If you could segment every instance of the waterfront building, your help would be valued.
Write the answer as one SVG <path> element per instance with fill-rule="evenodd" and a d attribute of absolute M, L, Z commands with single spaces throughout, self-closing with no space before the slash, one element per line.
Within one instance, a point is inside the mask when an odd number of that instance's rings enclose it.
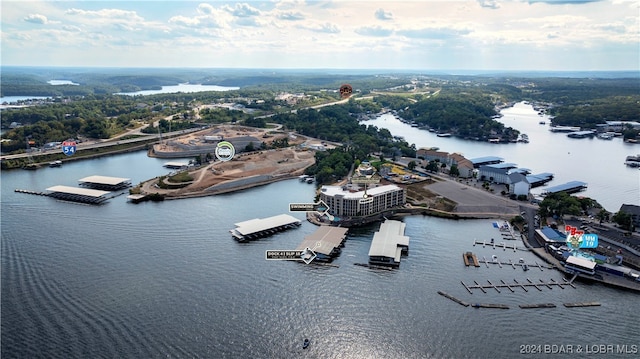
<path fill-rule="evenodd" d="M 406 194 L 404 189 L 396 185 L 383 185 L 363 190 L 355 191 L 339 186 L 322 186 L 320 194 L 320 198 L 329 208 L 329 215 L 336 216 L 342 218 L 346 218 L 368 216 L 379 214 L 391 209 L 404 205 L 406 202 Z"/>
<path fill-rule="evenodd" d="M 525 175 L 521 173 L 512 173 L 508 175 L 510 183 L 509 188 L 509 193 L 517 196 L 522 195 L 528 196 L 531 187 Z"/>
<path fill-rule="evenodd" d="M 513 169 L 517 168 L 516 164 L 510 163 L 499 163 L 497 164 L 481 165 L 479 168 L 478 178 L 483 181 L 488 180 L 488 181 L 500 184 L 510 184 L 509 175 Z"/>
<path fill-rule="evenodd" d="M 426 161 L 436 161 L 445 164 L 450 167 L 455 164 L 458 167 L 459 177 L 466 178 L 470 178 L 473 176 L 474 166 L 472 162 L 459 153 L 452 153 L 422 148 L 416 151 L 417 157 Z"/>

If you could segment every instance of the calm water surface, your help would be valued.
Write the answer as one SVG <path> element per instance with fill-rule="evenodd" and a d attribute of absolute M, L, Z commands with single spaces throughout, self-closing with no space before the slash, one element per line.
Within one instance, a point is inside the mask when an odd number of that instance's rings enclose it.
<path fill-rule="evenodd" d="M 608 141 L 595 138 L 575 139 L 568 138 L 565 133 L 554 133 L 548 130 L 550 121 L 549 116 L 539 116 L 532 106 L 519 103 L 513 107 L 502 110 L 503 116 L 499 121 L 528 135 L 530 143 L 495 144 L 464 140 L 453 137 L 446 138 L 438 137 L 434 133 L 414 128 L 396 119 L 391 115 L 384 115 L 374 120 L 362 122 L 381 128 L 388 128 L 393 135 L 404 137 L 410 144 L 414 143 L 418 147 L 439 147 L 441 151 L 462 153 L 468 159 L 487 156 L 497 156 L 503 158 L 505 162 L 514 163 L 519 167 L 530 169 L 533 174 L 548 172 L 555 174 L 554 180 L 546 185 L 550 187 L 573 181 L 587 182 L 589 188 L 580 195 L 594 198 L 610 212 L 617 212 L 622 204 L 631 204 L 640 205 L 640 171 L 636 168 L 626 167 L 624 163 L 626 156 L 640 154 L 640 145 L 624 143 L 620 137 Z M 535 194 L 541 193 L 545 187 L 536 187 L 531 192 Z M 545 125 L 538 124 L 545 120 Z"/>
<path fill-rule="evenodd" d="M 601 286 L 578 283 L 576 288 L 480 292 L 468 293 L 460 282 L 563 280 L 559 272 L 491 267 L 465 268 L 460 255 L 470 249 L 483 258 L 497 254 L 501 260 L 538 260 L 532 254 L 471 246 L 474 241 L 501 237 L 488 220 L 454 221 L 420 216 L 405 217 L 407 235 L 411 237 L 410 250 L 397 271 L 375 270 L 353 265 L 366 262 L 371 239 L 379 224 L 350 230 L 341 255 L 329 266 L 264 260 L 266 249 L 293 249 L 317 228 L 304 220 L 302 227 L 243 245 L 233 240 L 228 231 L 238 221 L 286 213 L 290 202 L 306 202 L 314 200 L 314 186 L 293 179 L 228 195 L 133 205 L 120 195 L 99 206 L 80 205 L 12 192 L 17 188 L 41 190 L 56 184 L 75 186 L 78 179 L 93 174 L 131 178 L 133 183 L 166 173 L 162 160 L 147 158 L 143 151 L 30 171 L 3 171 L 1 179 L 1 358 L 166 358 L 462 358 L 575 357 L 570 355 L 520 355 L 521 345 L 639 345 L 640 316 L 638 295 Z M 437 294 L 440 289 L 470 303 L 498 303 L 510 305 L 510 310 L 465 308 Z M 562 302 L 599 301 L 602 307 L 565 309 Z M 518 304 L 555 303 L 557 308 L 523 310 Z M 312 339 L 309 349 L 300 348 L 304 337 Z M 609 353 L 599 357 L 634 357 Z M 290 213 L 303 220 L 305 214 Z"/>

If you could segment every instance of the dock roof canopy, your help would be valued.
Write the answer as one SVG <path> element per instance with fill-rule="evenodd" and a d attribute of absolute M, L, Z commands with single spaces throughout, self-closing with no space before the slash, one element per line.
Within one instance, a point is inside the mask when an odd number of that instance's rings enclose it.
<path fill-rule="evenodd" d="M 579 181 L 572 181 L 564 184 L 559 185 L 547 188 L 544 192 L 549 193 L 554 193 L 566 191 L 577 191 L 583 188 L 586 188 L 587 184 L 587 183 Z"/>
<path fill-rule="evenodd" d="M 262 219 L 258 218 L 236 223 L 235 224 L 236 228 L 235 231 L 244 236 L 260 232 L 278 227 L 301 222 L 300 220 L 290 215 L 286 214 L 282 214 L 271 217 Z"/>
<path fill-rule="evenodd" d="M 399 262 L 398 253 L 399 246 L 403 246 L 408 247 L 409 243 L 409 237 L 404 235 L 405 223 L 394 220 L 386 220 L 380 227 L 379 231 L 374 234 L 369 252 L 369 256 L 379 256 L 391 258 L 396 258 Z"/>
<path fill-rule="evenodd" d="M 98 204 L 107 200 L 106 194 L 107 196 L 111 192 L 92 189 L 73 187 L 60 185 L 56 185 L 45 189 L 50 192 L 49 196 L 60 199 L 65 200 L 78 202 Z"/>
<path fill-rule="evenodd" d="M 336 247 L 340 246 L 344 239 L 349 228 L 326 226 L 320 226 L 315 232 L 305 237 L 302 243 L 297 248 L 297 250 L 303 250 L 310 247 L 314 252 L 323 254 L 329 256 Z"/>
<path fill-rule="evenodd" d="M 77 181 L 84 183 L 89 183 L 107 185 L 113 186 L 118 185 L 122 183 L 128 182 L 132 179 L 126 178 L 113 177 L 94 175 L 83 178 Z"/>

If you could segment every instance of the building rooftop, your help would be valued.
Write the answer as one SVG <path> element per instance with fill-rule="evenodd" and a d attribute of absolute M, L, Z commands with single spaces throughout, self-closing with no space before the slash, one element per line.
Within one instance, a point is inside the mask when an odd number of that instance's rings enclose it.
<path fill-rule="evenodd" d="M 381 224 L 379 231 L 374 234 L 369 252 L 369 256 L 380 256 L 392 258 L 396 258 L 399 263 L 398 250 L 399 245 L 408 247 L 409 243 L 409 237 L 404 235 L 405 225 L 403 222 L 394 220 L 387 220 Z"/>
<path fill-rule="evenodd" d="M 499 163 L 504 161 L 504 159 L 500 157 L 492 156 L 484 156 L 486 157 L 481 157 L 470 159 L 469 160 L 476 166 L 483 164 L 495 163 Z"/>
<path fill-rule="evenodd" d="M 364 198 L 364 190 L 362 191 L 352 192 L 343 190 L 341 186 L 322 186 L 321 191 L 325 194 L 329 196 L 343 195 L 344 198 L 353 199 L 360 199 Z M 373 196 L 388 192 L 393 191 L 400 189 L 397 185 L 384 185 L 367 189 L 367 195 Z"/>

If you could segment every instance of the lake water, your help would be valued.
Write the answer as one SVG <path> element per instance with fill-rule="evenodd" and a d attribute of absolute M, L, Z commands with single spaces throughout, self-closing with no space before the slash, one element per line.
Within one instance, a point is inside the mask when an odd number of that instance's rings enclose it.
<path fill-rule="evenodd" d="M 314 201 L 314 186 L 293 179 L 226 195 L 133 205 L 120 195 L 99 206 L 82 205 L 13 192 L 14 188 L 42 190 L 55 184 L 77 186 L 77 180 L 91 174 L 131 178 L 133 184 L 166 173 L 161 159 L 147 158 L 145 151 L 63 164 L 62 168 L 44 168 L 34 171 L 3 171 L 1 185 L 1 352 L 1 358 L 157 358 L 385 358 L 570 358 L 587 349 L 601 357 L 637 357 L 640 316 L 637 294 L 593 284 L 576 283 L 576 288 L 534 288 L 468 293 L 461 283 L 487 283 L 563 280 L 559 272 L 534 268 L 527 272 L 509 267 L 465 268 L 460 254 L 471 250 L 481 258 L 496 255 L 502 260 L 540 261 L 531 253 L 496 250 L 472 245 L 473 241 L 501 237 L 489 220 L 456 221 L 422 216 L 403 217 L 411 247 L 398 270 L 375 270 L 353 265 L 367 262 L 370 242 L 379 224 L 350 229 L 342 254 L 329 266 L 265 260 L 266 249 L 294 249 L 316 227 L 305 220 L 301 227 L 250 243 L 237 243 L 228 232 L 237 222 L 287 213 L 289 203 Z M 471 309 L 436 294 L 441 290 L 470 303 L 497 303 L 509 305 L 510 309 Z M 561 303 L 599 301 L 601 307 L 565 308 Z M 524 310 L 518 304 L 555 303 L 557 308 Z M 571 345 L 574 353 L 554 354 L 553 349 Z M 536 149 L 534 131 L 528 132 L 532 141 L 527 148 Z M 312 340 L 309 349 L 301 349 L 304 337 Z M 477 156 L 486 155 L 483 144 L 478 144 Z M 446 143 L 426 143 L 447 150 Z M 539 350 L 551 355 L 521 353 Z M 304 220 L 304 213 L 288 213 Z"/>
<path fill-rule="evenodd" d="M 546 185 L 553 186 L 573 181 L 582 181 L 588 184 L 587 190 L 579 194 L 595 199 L 610 212 L 617 212 L 622 204 L 631 204 L 640 205 L 640 171 L 636 168 L 627 167 L 624 163 L 626 156 L 640 153 L 640 145 L 623 142 L 621 137 L 605 140 L 594 138 L 576 139 L 568 138 L 565 133 L 554 133 L 548 130 L 550 121 L 549 116 L 539 116 L 530 104 L 518 103 L 513 107 L 502 110 L 503 117 L 499 121 L 528 135 L 530 143 L 496 144 L 464 140 L 453 137 L 437 137 L 435 133 L 411 127 L 388 114 L 363 123 L 389 129 L 393 135 L 404 137 L 409 144 L 413 143 L 418 147 L 439 147 L 441 151 L 462 153 L 468 159 L 489 156 L 497 156 L 503 158 L 505 162 L 514 163 L 520 167 L 530 169 L 533 174 L 549 172 L 554 174 L 554 179 Z M 546 187 L 536 187 L 531 192 L 539 195 Z M 545 125 L 538 124 L 545 120 Z"/>
<path fill-rule="evenodd" d="M 80 84 L 69 80 L 50 80 L 46 82 L 48 83 L 55 86 L 64 85 L 78 85 Z"/>
<path fill-rule="evenodd" d="M 231 87 L 212 85 L 190 84 L 177 84 L 179 85 L 166 86 L 162 86 L 162 89 L 158 90 L 146 90 L 131 92 L 115 93 L 118 95 L 129 95 L 133 96 L 140 95 L 149 95 L 167 93 L 176 93 L 180 92 L 185 93 L 201 92 L 210 91 L 223 91 L 238 90 L 240 87 Z"/>

